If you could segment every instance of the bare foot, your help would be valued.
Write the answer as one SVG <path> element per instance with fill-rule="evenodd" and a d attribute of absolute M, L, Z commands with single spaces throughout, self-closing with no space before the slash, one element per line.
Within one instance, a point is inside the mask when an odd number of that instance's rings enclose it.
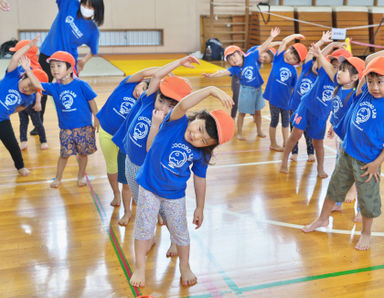
<path fill-rule="evenodd" d="M 114 197 L 110 204 L 111 206 L 115 207 L 119 207 L 121 203 L 121 199 L 120 194 L 121 193 L 114 195 Z"/>
<path fill-rule="evenodd" d="M 130 284 L 135 287 L 144 287 L 145 285 L 145 269 L 136 269 L 133 273 L 131 278 L 130 279 Z"/>
<path fill-rule="evenodd" d="M 131 216 L 131 212 L 129 211 L 130 212 L 125 212 L 123 216 L 122 216 L 118 222 L 118 224 L 122 226 L 126 226 L 127 225 L 129 221 Z"/>
<path fill-rule="evenodd" d="M 30 171 L 26 168 L 22 168 L 18 170 L 18 173 L 22 176 L 24 177 L 30 175 Z"/>
<path fill-rule="evenodd" d="M 321 170 L 322 171 L 318 171 L 318 177 L 322 179 L 324 179 L 328 177 L 328 175 L 325 171 Z"/>
<path fill-rule="evenodd" d="M 270 149 L 271 150 L 279 152 L 283 152 L 284 150 L 284 148 L 280 146 L 276 145 L 277 146 L 272 146 L 271 144 Z"/>
<path fill-rule="evenodd" d="M 58 188 L 60 186 L 61 182 L 61 180 L 55 179 L 50 185 L 51 188 Z"/>
<path fill-rule="evenodd" d="M 82 187 L 87 185 L 87 182 L 85 176 L 84 176 L 80 178 L 78 178 L 77 182 L 77 186 L 80 187 Z"/>
<path fill-rule="evenodd" d="M 310 162 L 315 162 L 315 156 L 313 154 L 309 154 L 311 155 L 308 155 L 308 157 L 307 161 Z"/>
<path fill-rule="evenodd" d="M 367 235 L 361 234 L 360 238 L 357 244 L 356 243 L 355 249 L 360 250 L 366 250 L 370 249 L 370 235 Z"/>
<path fill-rule="evenodd" d="M 257 136 L 261 138 L 265 138 L 267 136 L 261 131 L 257 133 Z"/>
<path fill-rule="evenodd" d="M 158 224 L 162 225 L 166 224 L 165 223 L 161 215 L 159 213 L 158 216 Z"/>
<path fill-rule="evenodd" d="M 298 158 L 298 154 L 291 154 L 290 159 L 291 160 L 295 162 L 297 162 Z"/>
<path fill-rule="evenodd" d="M 243 141 L 247 139 L 242 135 L 238 134 L 237 137 L 237 139 Z"/>
<path fill-rule="evenodd" d="M 318 217 L 315 221 L 310 224 L 303 227 L 302 230 L 304 232 L 311 232 L 320 227 L 327 227 L 329 224 L 329 219 L 323 220 L 325 221 L 319 219 Z"/>
<path fill-rule="evenodd" d="M 336 212 L 334 211 L 338 212 L 341 212 L 342 210 L 342 205 L 335 204 L 332 209 L 331 212 Z"/>
<path fill-rule="evenodd" d="M 353 220 L 353 222 L 358 223 L 362 222 L 362 216 L 360 212 L 358 212 L 355 216 Z"/>
<path fill-rule="evenodd" d="M 286 166 L 281 165 L 280 169 L 280 173 L 288 174 L 288 167 Z"/>
<path fill-rule="evenodd" d="M 185 269 L 180 268 L 181 276 L 181 282 L 183 286 L 192 286 L 196 284 L 197 282 L 197 278 L 194 274 L 190 269 L 189 267 L 187 268 L 183 268 Z"/>
<path fill-rule="evenodd" d="M 45 143 L 41 143 L 40 149 L 43 150 L 47 150 L 48 149 L 48 145 L 45 141 Z"/>
<path fill-rule="evenodd" d="M 172 242 L 166 254 L 166 257 L 174 257 L 178 256 L 177 249 L 176 245 L 173 243 Z"/>
<path fill-rule="evenodd" d="M 354 186 L 348 191 L 348 192 L 345 199 L 345 202 L 350 203 L 354 202 L 354 201 L 356 197 L 356 190 Z"/>
<path fill-rule="evenodd" d="M 22 150 L 22 151 L 27 149 L 28 145 L 27 146 L 27 141 L 24 141 L 20 143 L 20 150 Z"/>

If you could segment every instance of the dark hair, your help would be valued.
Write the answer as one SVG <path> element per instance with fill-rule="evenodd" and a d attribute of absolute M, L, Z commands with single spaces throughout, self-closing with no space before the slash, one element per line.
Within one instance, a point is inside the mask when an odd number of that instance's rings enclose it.
<path fill-rule="evenodd" d="M 158 91 L 161 98 L 165 100 L 169 101 L 169 103 L 175 106 L 178 102 L 178 101 L 172 98 L 165 96 L 160 90 L 159 88 L 159 91 Z"/>
<path fill-rule="evenodd" d="M 208 165 L 212 156 L 214 148 L 218 146 L 218 133 L 216 123 L 212 116 L 204 109 L 203 110 L 196 112 L 195 111 L 192 115 L 188 116 L 188 121 L 192 121 L 196 119 L 201 119 L 205 120 L 205 127 L 209 136 L 213 139 L 217 141 L 217 143 L 209 146 L 204 147 L 200 148 L 203 150 L 204 158 L 204 160 Z"/>
<path fill-rule="evenodd" d="M 346 60 L 345 60 L 339 65 L 339 69 L 343 70 L 341 71 L 348 70 L 350 75 L 350 76 L 357 75 L 359 74 L 355 67 L 350 63 Z M 344 104 L 346 104 L 349 100 L 354 91 L 357 86 L 359 82 L 359 80 L 357 80 L 354 85 L 351 91 L 347 96 L 344 101 Z M 342 85 L 338 85 L 335 89 L 332 95 L 334 98 L 338 92 Z"/>
<path fill-rule="evenodd" d="M 95 22 L 97 26 L 101 26 L 103 24 L 104 20 L 104 5 L 103 0 L 80 0 L 80 5 L 89 3 L 89 5 L 93 7 L 94 11 L 93 21 Z M 78 17 L 82 17 L 80 6 L 77 15 Z"/>
<path fill-rule="evenodd" d="M 146 83 L 147 87 L 147 89 L 148 89 L 151 79 L 149 78 L 145 79 L 141 80 L 143 81 L 140 81 Z"/>
<path fill-rule="evenodd" d="M 383 76 L 375 72 L 371 72 L 366 75 L 372 77 L 376 77 Z"/>
<path fill-rule="evenodd" d="M 274 55 L 273 52 L 269 49 L 265 52 L 270 56 L 271 60 L 272 63 L 274 59 Z"/>
<path fill-rule="evenodd" d="M 290 48 L 293 54 L 298 62 L 299 64 L 301 61 L 299 54 L 293 46 L 290 46 Z"/>

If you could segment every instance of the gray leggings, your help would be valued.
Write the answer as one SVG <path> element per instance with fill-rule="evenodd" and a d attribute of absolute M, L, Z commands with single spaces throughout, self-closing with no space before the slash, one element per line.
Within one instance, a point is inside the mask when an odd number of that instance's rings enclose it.
<path fill-rule="evenodd" d="M 279 120 L 279 115 L 281 114 L 282 127 L 288 127 L 289 125 L 289 110 L 286 110 L 278 107 L 271 104 L 269 104 L 270 108 L 270 112 L 271 118 L 270 127 L 276 128 L 278 124 Z"/>

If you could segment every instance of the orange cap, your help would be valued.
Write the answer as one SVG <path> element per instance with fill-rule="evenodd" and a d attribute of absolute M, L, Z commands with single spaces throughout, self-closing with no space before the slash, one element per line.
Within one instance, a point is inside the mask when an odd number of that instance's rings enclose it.
<path fill-rule="evenodd" d="M 227 61 L 227 56 L 228 56 L 236 52 L 237 51 L 239 51 L 244 57 L 245 53 L 241 50 L 241 48 L 235 45 L 233 45 L 226 47 L 226 48 L 224 52 L 224 60 Z"/>
<path fill-rule="evenodd" d="M 28 40 L 22 40 L 18 42 L 17 43 L 14 47 L 9 48 L 9 51 L 11 51 L 15 52 L 19 50 L 30 43 L 32 41 Z M 35 46 L 32 47 L 32 48 L 28 50 L 28 54 L 29 53 L 36 55 L 38 50 L 39 49 Z"/>
<path fill-rule="evenodd" d="M 337 59 L 342 56 L 346 58 L 348 58 L 352 57 L 352 53 L 349 51 L 343 48 L 339 49 L 338 49 L 333 52 L 332 53 L 332 54 L 326 56 L 327 60 L 330 61 L 332 59 Z"/>
<path fill-rule="evenodd" d="M 363 74 L 364 76 L 372 72 L 376 73 L 381 76 L 384 75 L 384 57 L 382 56 L 380 56 L 375 58 L 366 65 L 368 66 L 366 66 Z"/>
<path fill-rule="evenodd" d="M 268 49 L 271 53 L 272 52 L 273 55 L 276 55 L 277 50 L 274 48 L 272 47 Z"/>
<path fill-rule="evenodd" d="M 296 50 L 296 51 L 298 54 L 300 58 L 300 62 L 304 61 L 307 55 L 308 50 L 307 49 L 302 43 L 296 43 L 291 46 Z"/>
<path fill-rule="evenodd" d="M 77 75 L 76 68 L 75 69 L 76 62 L 74 58 L 70 53 L 63 51 L 57 51 L 51 55 L 46 61 L 48 64 L 51 60 L 55 60 L 64 62 L 68 62 L 72 67 L 74 74 Z"/>
<path fill-rule="evenodd" d="M 33 69 L 32 71 L 33 73 L 39 81 L 43 83 L 47 83 L 49 81 L 48 76 L 42 69 Z M 41 94 L 42 94 L 42 91 L 40 90 L 37 91 Z"/>
<path fill-rule="evenodd" d="M 360 79 L 362 78 L 365 66 L 365 61 L 357 57 L 353 57 L 345 58 L 344 56 L 340 56 L 338 59 L 341 64 L 344 60 L 345 60 L 349 62 L 358 72 L 359 76 L 359 80 Z"/>
<path fill-rule="evenodd" d="M 160 90 L 162 94 L 177 101 L 179 101 L 183 98 L 191 93 L 192 89 L 190 85 L 184 78 L 176 76 L 172 76 L 166 78 L 161 81 L 160 86 Z"/>
<path fill-rule="evenodd" d="M 223 110 L 214 110 L 209 113 L 213 118 L 215 120 L 218 133 L 218 138 L 219 144 L 222 144 L 232 139 L 233 136 L 235 131 L 235 124 L 233 119 L 228 113 Z"/>

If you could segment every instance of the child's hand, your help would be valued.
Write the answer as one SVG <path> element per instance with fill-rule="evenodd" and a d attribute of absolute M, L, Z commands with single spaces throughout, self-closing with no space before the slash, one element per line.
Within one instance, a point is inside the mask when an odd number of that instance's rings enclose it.
<path fill-rule="evenodd" d="M 152 121 L 151 125 L 155 127 L 159 127 L 162 122 L 164 119 L 166 115 L 163 111 L 159 111 L 155 109 L 154 108 L 152 115 Z"/>
<path fill-rule="evenodd" d="M 321 54 L 320 47 L 313 43 L 312 43 L 310 48 L 310 52 L 311 52 L 313 56 L 317 57 Z"/>
<path fill-rule="evenodd" d="M 225 108 L 230 109 L 231 109 L 234 104 L 232 97 L 227 94 L 227 93 L 220 89 L 212 86 L 211 95 L 219 99 Z"/>
<path fill-rule="evenodd" d="M 195 229 L 198 229 L 201 225 L 202 224 L 204 215 L 203 214 L 203 209 L 199 208 L 196 208 L 194 212 L 193 223 L 194 224 L 196 225 Z"/>
<path fill-rule="evenodd" d="M 270 36 L 273 38 L 277 37 L 280 33 L 280 28 L 278 27 L 274 27 L 276 28 L 271 29 Z"/>
<path fill-rule="evenodd" d="M 35 105 L 32 107 L 34 111 L 35 110 L 37 112 L 41 111 L 42 109 L 41 102 L 36 101 Z"/>
<path fill-rule="evenodd" d="M 183 67 L 194 68 L 196 67 L 190 64 L 193 63 L 200 64 L 199 60 L 193 56 L 188 56 L 183 58 L 180 61 L 180 65 L 185 66 Z"/>
<path fill-rule="evenodd" d="M 9 11 L 10 9 L 10 7 L 7 1 L 5 0 L 0 0 L 0 10 L 5 11 Z"/>
<path fill-rule="evenodd" d="M 20 65 L 22 66 L 24 70 L 30 70 L 30 65 L 31 65 L 30 61 L 26 56 L 22 56 L 19 60 Z"/>
<path fill-rule="evenodd" d="M 332 38 L 332 32 L 330 31 L 325 31 L 327 32 L 323 32 L 322 35 L 321 41 L 324 43 L 329 43 L 333 41 L 331 38 Z"/>
<path fill-rule="evenodd" d="M 100 126 L 98 118 L 95 116 L 94 117 L 94 124 L 95 132 L 99 132 L 99 128 Z"/>
<path fill-rule="evenodd" d="M 328 138 L 333 139 L 335 134 L 333 128 L 333 126 L 331 126 L 328 131 L 327 134 Z"/>
<path fill-rule="evenodd" d="M 362 167 L 361 168 L 362 170 L 366 169 L 366 172 L 360 176 L 363 177 L 368 176 L 367 180 L 364 182 L 367 183 L 374 177 L 376 182 L 379 182 L 380 175 L 379 170 L 379 166 L 381 166 L 374 161 L 370 163 L 369 163 Z"/>
<path fill-rule="evenodd" d="M 211 78 L 213 74 L 209 73 L 202 73 L 202 76 L 207 78 Z"/>

